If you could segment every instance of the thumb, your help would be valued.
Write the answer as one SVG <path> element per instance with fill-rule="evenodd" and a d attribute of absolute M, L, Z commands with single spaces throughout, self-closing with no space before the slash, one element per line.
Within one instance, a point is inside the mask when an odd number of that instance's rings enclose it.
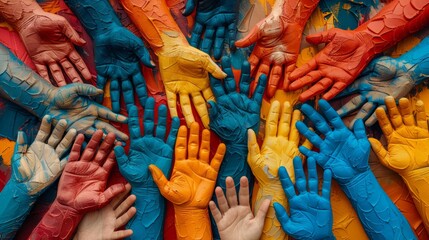
<path fill-rule="evenodd" d="M 82 46 L 87 43 L 86 42 L 84 39 L 79 36 L 79 35 L 73 28 L 67 20 L 63 20 L 61 25 L 63 34 L 68 38 L 70 39 L 72 43 L 79 46 Z"/>
<path fill-rule="evenodd" d="M 257 142 L 255 133 L 252 129 L 248 129 L 248 162 L 251 167 L 254 166 L 260 157 L 260 150 L 259 146 Z"/>
<path fill-rule="evenodd" d="M 160 191 L 163 196 L 167 196 L 169 191 L 169 186 L 168 181 L 162 171 L 156 166 L 152 164 L 149 167 L 149 171 L 150 171 L 154 181 L 158 187 Z M 164 195 L 165 194 L 167 195 Z"/>
<path fill-rule="evenodd" d="M 258 210 L 258 211 L 255 217 L 256 221 L 263 225 L 265 221 L 265 218 L 269 209 L 270 205 L 270 199 L 264 199 Z"/>
<path fill-rule="evenodd" d="M 277 218 L 281 224 L 284 230 L 286 225 L 289 220 L 289 218 L 288 214 L 285 209 L 282 205 L 276 202 L 273 205 L 275 212 Z"/>
<path fill-rule="evenodd" d="M 215 102 L 211 100 L 210 100 L 207 102 L 209 106 L 208 108 L 209 112 L 209 116 L 212 120 L 216 119 L 219 111 L 218 112 L 218 107 L 216 103 L 217 102 Z"/>
<path fill-rule="evenodd" d="M 308 42 L 311 44 L 317 45 L 323 43 L 329 43 L 335 36 L 337 31 L 335 30 L 337 29 L 330 29 L 330 30 L 319 33 L 313 34 L 306 37 L 307 42 Z"/>
<path fill-rule="evenodd" d="M 211 59 L 209 55 L 205 54 L 202 56 L 203 66 L 205 66 L 206 71 L 213 75 L 213 77 L 217 78 L 218 79 L 222 79 L 226 78 L 227 74 L 223 72 L 221 68 Z"/>
<path fill-rule="evenodd" d="M 251 31 L 248 35 L 241 39 L 235 42 L 235 44 L 236 46 L 241 48 L 248 47 L 259 40 L 260 36 L 260 27 L 259 29 L 260 24 L 257 24 Z"/>
<path fill-rule="evenodd" d="M 27 139 L 27 135 L 22 131 L 18 131 L 17 139 L 15 149 L 15 153 L 20 153 L 22 154 L 27 152 L 27 146 L 28 148 Z"/>
<path fill-rule="evenodd" d="M 387 167 L 390 167 L 389 161 L 390 163 L 390 156 L 388 152 L 378 140 L 374 138 L 370 138 L 368 139 L 374 152 L 382 164 Z"/>
<path fill-rule="evenodd" d="M 185 7 L 185 8 L 182 13 L 185 16 L 189 16 L 194 11 L 196 3 L 196 0 L 187 0 Z"/>
<path fill-rule="evenodd" d="M 70 92 L 71 95 L 76 95 L 90 97 L 94 97 L 103 94 L 103 90 L 97 88 L 89 84 L 74 83 L 66 86 L 67 87 L 67 91 Z"/>

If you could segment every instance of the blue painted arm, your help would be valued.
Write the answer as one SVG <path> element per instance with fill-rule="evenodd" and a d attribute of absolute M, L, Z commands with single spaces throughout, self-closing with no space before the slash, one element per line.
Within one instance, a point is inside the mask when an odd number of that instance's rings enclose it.
<path fill-rule="evenodd" d="M 97 73 L 97 87 L 103 90 L 109 78 L 111 82 L 110 86 L 112 107 L 114 112 L 120 112 L 120 92 L 122 91 L 127 109 L 134 104 L 134 94 L 133 89 L 135 89 L 138 98 L 141 105 L 144 106 L 147 98 L 146 84 L 140 69 L 140 62 L 149 67 L 153 67 L 150 56 L 141 39 L 122 26 L 112 7 L 107 0 L 64 0 L 79 19 L 86 30 L 93 40 L 94 45 L 95 61 Z"/>
<path fill-rule="evenodd" d="M 321 115 L 306 103 L 302 106 L 301 110 L 313 123 L 320 134 L 326 137 L 323 139 L 312 131 L 302 122 L 297 122 L 297 128 L 316 148 L 320 149 L 320 152 L 314 152 L 304 147 L 300 147 L 300 151 L 308 157 L 313 157 L 322 168 L 329 169 L 332 173 L 334 179 L 337 180 L 341 187 L 348 197 L 357 213 L 368 236 L 372 239 L 416 239 L 412 230 L 405 218 L 380 186 L 369 167 L 368 162 L 370 150 L 370 145 L 366 135 L 364 123 L 360 118 L 354 123 L 353 132 L 346 127 L 340 117 L 326 100 L 320 100 L 319 104 L 322 114 Z"/>
<path fill-rule="evenodd" d="M 179 119 L 176 117 L 172 119 L 171 130 L 166 140 L 167 109 L 165 105 L 161 105 L 158 109 L 158 121 L 154 120 L 155 102 L 153 98 L 148 98 L 145 109 L 143 122 L 144 130 L 144 135 L 141 135 L 138 111 L 136 107 L 132 106 L 129 110 L 129 130 L 131 139 L 130 150 L 127 157 L 122 146 L 118 146 L 114 149 L 121 174 L 122 174 L 132 186 L 131 193 L 137 196 L 135 204 L 137 212 L 133 219 L 128 223 L 127 228 L 133 230 L 133 235 L 129 238 L 134 239 L 162 239 L 163 235 L 163 231 L 165 204 L 164 200 L 148 169 L 149 164 L 154 164 L 163 171 L 166 176 L 169 176 L 172 162 L 173 153 L 176 137 L 180 123 Z M 155 122 L 157 123 L 155 130 Z"/>

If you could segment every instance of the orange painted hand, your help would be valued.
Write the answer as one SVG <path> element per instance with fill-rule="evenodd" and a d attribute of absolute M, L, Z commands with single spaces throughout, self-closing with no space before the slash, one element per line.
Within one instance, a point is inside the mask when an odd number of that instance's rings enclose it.
<path fill-rule="evenodd" d="M 226 149 L 224 144 L 220 144 L 215 155 L 209 165 L 210 143 L 210 130 L 204 129 L 202 133 L 201 145 L 199 141 L 199 127 L 198 123 L 192 123 L 190 129 L 189 141 L 187 141 L 187 127 L 181 126 L 178 133 L 175 150 L 175 163 L 170 180 L 168 180 L 161 170 L 154 165 L 148 166 L 151 172 L 154 180 L 163 196 L 174 204 L 176 223 L 176 230 L 178 239 L 211 239 L 212 237 L 210 221 L 208 213 L 208 205 L 213 193 L 219 168 L 223 159 Z"/>
<path fill-rule="evenodd" d="M 260 188 L 257 194 L 256 201 L 256 209 L 262 203 L 264 199 L 268 198 L 272 200 L 265 222 L 263 232 L 262 239 L 283 239 L 287 238 L 280 224 L 275 215 L 273 203 L 278 202 L 287 206 L 287 200 L 285 194 L 279 194 L 282 190 L 281 182 L 278 177 L 278 170 L 280 166 L 284 166 L 287 170 L 290 176 L 294 179 L 293 160 L 294 157 L 300 155 L 298 148 L 300 137 L 295 125 L 297 121 L 301 120 L 301 114 L 299 110 L 294 111 L 289 102 L 284 102 L 282 111 L 280 113 L 280 102 L 274 101 L 271 105 L 268 115 L 265 127 L 265 137 L 261 150 L 257 142 L 255 134 L 253 130 L 248 130 L 248 161 L 253 173 L 260 184 Z M 309 148 L 312 148 L 308 140 L 303 145 Z"/>
<path fill-rule="evenodd" d="M 177 109 L 177 94 L 179 94 L 180 103 L 187 125 L 190 126 L 195 120 L 192 113 L 191 101 L 189 95 L 191 95 L 192 100 L 205 128 L 209 128 L 209 119 L 206 101 L 215 99 L 210 88 L 208 73 L 211 73 L 216 79 L 224 79 L 226 75 L 211 59 L 207 54 L 191 46 L 184 44 L 166 47 L 157 54 L 159 59 L 159 66 L 164 84 L 171 116 L 174 117 L 178 116 Z"/>
<path fill-rule="evenodd" d="M 66 83 L 63 71 L 72 82 L 82 82 L 79 72 L 85 80 L 90 80 L 92 77 L 86 65 L 81 57 L 74 48 L 73 44 L 81 46 L 86 43 L 71 26 L 64 17 L 38 9 L 33 11 L 33 14 L 21 24 L 16 27 L 27 50 L 37 69 L 37 71 L 45 80 L 50 81 L 49 78 L 48 68 L 55 81 L 58 86 L 64 86 Z"/>
<path fill-rule="evenodd" d="M 309 62 L 293 71 L 290 76 L 291 83 L 289 89 L 296 90 L 308 85 L 313 85 L 299 96 L 299 101 L 304 102 L 329 89 L 332 85 L 332 88 L 323 95 L 323 99 L 330 100 L 352 83 L 374 56 L 374 52 L 370 50 L 373 45 L 371 36 L 367 36 L 363 31 L 351 31 L 336 29 L 332 29 L 328 31 L 308 36 L 307 41 L 312 44 L 316 44 L 326 43 L 326 46 Z"/>
<path fill-rule="evenodd" d="M 269 76 L 269 79 L 267 87 L 267 96 L 272 97 L 277 89 L 280 82 L 282 82 L 283 89 L 287 89 L 289 84 L 289 75 L 295 68 L 295 64 L 297 60 L 299 53 L 301 41 L 301 34 L 303 30 L 303 26 L 298 23 L 288 23 L 284 17 L 273 13 L 258 23 L 246 37 L 236 42 L 235 45 L 242 48 L 247 47 L 255 43 L 256 44 L 248 60 L 251 65 L 251 74 L 257 76 L 256 79 L 262 74 Z"/>
<path fill-rule="evenodd" d="M 409 188 L 417 209 L 421 216 L 427 230 L 429 230 L 429 137 L 428 124 L 424 106 L 421 100 L 417 101 L 415 106 L 416 112 L 414 117 L 411 104 L 408 99 L 402 97 L 399 101 L 399 111 L 396 105 L 394 98 L 390 96 L 385 98 L 385 103 L 389 114 L 389 118 L 383 108 L 377 108 L 376 113 L 381 128 L 386 138 L 388 146 L 386 150 L 377 139 L 371 138 L 369 140 L 374 151 L 382 164 L 400 174 Z"/>

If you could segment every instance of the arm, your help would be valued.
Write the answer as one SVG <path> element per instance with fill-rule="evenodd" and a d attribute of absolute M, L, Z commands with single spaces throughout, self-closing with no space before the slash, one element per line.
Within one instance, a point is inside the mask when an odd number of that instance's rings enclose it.
<path fill-rule="evenodd" d="M 288 89 L 289 83 L 289 75 L 295 68 L 295 64 L 299 55 L 302 33 L 307 21 L 315 8 L 317 7 L 319 0 L 295 0 L 291 1 L 285 0 L 276 0 L 271 13 L 264 19 L 259 22 L 246 37 L 236 42 L 236 47 L 248 47 L 256 42 L 256 44 L 248 61 L 251 63 L 252 75 L 258 76 L 262 74 L 269 76 L 267 94 L 270 97 L 274 96 L 276 89 L 281 86 L 284 90 Z"/>
<path fill-rule="evenodd" d="M 71 146 L 77 131 L 73 129 L 63 136 L 68 125 L 64 119 L 57 124 L 51 135 L 51 130 L 52 120 L 50 116 L 45 116 L 42 121 L 40 129 L 33 143 L 28 147 L 25 133 L 19 131 L 14 154 L 12 158 L 12 175 L 4 188 L 0 194 L 0 226 L 0 239 L 12 239 L 26 218 L 37 199 L 60 175 L 67 161 L 65 154 Z"/>
<path fill-rule="evenodd" d="M 353 132 L 348 129 L 333 108 L 324 100 L 320 100 L 319 104 L 323 117 L 310 106 L 305 103 L 300 110 L 314 123 L 317 130 L 326 137 L 322 141 L 321 137 L 312 131 L 302 122 L 297 122 L 297 127 L 300 133 L 304 135 L 317 148 L 321 150 L 317 153 L 305 147 L 300 147 L 300 151 L 308 157 L 313 157 L 322 168 L 331 170 L 333 176 L 338 182 L 352 204 L 357 213 L 368 236 L 372 239 L 387 239 L 401 236 L 400 239 L 416 239 L 410 226 L 405 218 L 383 190 L 370 169 L 368 164 L 368 160 L 370 151 L 370 145 L 367 138 L 363 121 L 360 119 L 354 123 Z"/>
<path fill-rule="evenodd" d="M 156 164 L 163 172 L 167 177 L 170 172 L 175 141 L 180 122 L 178 118 L 173 119 L 170 132 L 166 140 L 167 110 L 166 105 L 161 105 L 158 109 L 158 120 L 156 121 L 154 116 L 155 110 L 155 102 L 153 98 L 148 98 L 144 112 L 144 129 L 145 135 L 141 135 L 140 123 L 137 108 L 134 106 L 129 109 L 129 123 L 128 125 L 131 139 L 130 150 L 127 156 L 123 147 L 119 146 L 115 147 L 115 153 L 118 163 L 120 172 L 132 186 L 132 194 L 136 195 L 137 199 L 135 205 L 137 212 L 136 216 L 128 223 L 127 228 L 132 230 L 134 233 L 131 239 L 162 239 L 165 210 L 165 202 L 158 188 L 154 182 L 148 168 L 150 164 Z M 155 122 L 157 123 L 155 131 Z"/>
<path fill-rule="evenodd" d="M 377 140 L 371 137 L 370 141 L 373 149 L 382 164 L 396 172 L 401 176 L 408 187 L 417 209 L 424 223 L 426 230 L 429 230 L 429 201 L 427 194 L 429 191 L 429 164 L 427 160 L 429 155 L 429 136 L 427 120 L 425 109 L 422 101 L 417 101 L 415 106 L 416 114 L 414 118 L 411 104 L 407 98 L 400 98 L 398 108 L 393 97 L 386 97 L 385 101 L 389 115 L 388 117 L 384 109 L 379 108 L 376 112 L 380 126 L 387 140 L 387 149 Z"/>

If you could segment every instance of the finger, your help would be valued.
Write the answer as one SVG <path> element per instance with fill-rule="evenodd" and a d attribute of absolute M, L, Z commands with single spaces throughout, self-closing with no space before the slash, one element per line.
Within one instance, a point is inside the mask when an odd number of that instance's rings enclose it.
<path fill-rule="evenodd" d="M 359 95 L 354 97 L 350 100 L 338 110 L 337 109 L 337 114 L 341 116 L 339 117 L 343 117 L 348 115 L 359 108 L 360 107 L 366 102 L 366 98 L 362 95 Z"/>
<path fill-rule="evenodd" d="M 166 90 L 167 104 L 170 112 L 170 116 L 173 117 L 178 117 L 176 102 L 177 104 L 177 98 L 176 93 Z"/>
<path fill-rule="evenodd" d="M 98 164 L 101 165 L 103 164 L 106 159 L 106 158 L 111 151 L 114 146 L 116 138 L 115 134 L 111 132 L 104 138 L 104 140 L 101 144 L 94 158 L 93 162 Z"/>
<path fill-rule="evenodd" d="M 146 85 L 145 81 L 142 74 L 139 71 L 138 73 L 132 76 L 132 79 L 136 93 L 142 107 L 145 107 L 145 104 L 148 97 Z"/>
<path fill-rule="evenodd" d="M 136 196 L 135 195 L 131 195 L 122 201 L 121 199 L 114 211 L 115 217 L 117 218 L 123 215 L 131 208 L 136 200 Z M 126 196 L 121 196 L 124 194 L 121 194 L 121 195 L 114 199 L 112 202 L 119 198 L 123 198 Z M 115 228 L 117 228 L 122 226 L 124 225 L 116 225 Z M 118 223 L 118 222 L 119 221 L 115 222 Z"/>
<path fill-rule="evenodd" d="M 105 88 L 107 80 L 104 76 L 100 75 L 97 75 L 97 79 L 96 86 L 97 88 L 102 90 L 105 91 Z M 98 96 L 97 101 L 101 103 L 103 100 L 104 95 L 102 92 L 99 97 Z"/>
<path fill-rule="evenodd" d="M 50 83 L 51 83 L 49 76 L 49 74 L 46 66 L 44 65 L 35 63 L 35 66 L 38 73 L 43 79 Z"/>
<path fill-rule="evenodd" d="M 104 134 L 113 133 L 115 134 L 120 141 L 124 141 L 124 142 L 128 140 L 128 135 L 120 131 L 116 128 L 114 127 L 110 124 L 106 122 L 98 120 L 95 120 L 94 123 L 95 128 L 100 129 L 102 130 Z"/>
<path fill-rule="evenodd" d="M 68 85 L 66 91 L 68 95 L 74 96 L 93 97 L 99 96 L 99 95 L 103 94 L 103 90 L 97 88 L 89 84 L 88 84 L 73 83 Z"/>
<path fill-rule="evenodd" d="M 296 196 L 295 191 L 295 189 L 291 180 L 285 168 L 286 167 L 281 166 L 278 171 L 280 181 L 282 185 L 284 191 L 288 199 L 290 200 L 294 197 Z"/>
<path fill-rule="evenodd" d="M 122 230 L 116 231 L 112 233 L 112 239 L 123 239 L 129 237 L 133 235 L 133 231 L 130 229 L 125 229 L 127 230 Z"/>
<path fill-rule="evenodd" d="M 192 32 L 190 42 L 191 46 L 196 47 L 194 48 L 199 48 L 199 44 L 201 40 L 201 37 L 203 33 L 203 24 L 202 26 L 199 22 L 195 22 Z"/>
<path fill-rule="evenodd" d="M 308 177 L 308 184 L 309 192 L 312 193 L 318 194 L 318 180 L 316 164 L 315 159 L 311 157 L 307 159 Z"/>
<path fill-rule="evenodd" d="M 125 199 L 128 196 L 131 189 L 131 185 L 128 183 L 126 184 L 125 185 L 125 191 L 120 194 L 111 201 L 110 204 L 113 208 L 115 210 Z M 116 214 L 115 212 L 115 215 L 117 218 Z"/>
<path fill-rule="evenodd" d="M 307 127 L 303 122 L 299 121 L 296 124 L 296 126 L 299 132 L 311 142 L 315 147 L 320 148 L 320 147 L 323 142 L 321 138 Z"/>
<path fill-rule="evenodd" d="M 426 116 L 425 109 L 423 101 L 419 100 L 418 100 L 415 105 L 416 107 L 416 118 L 417 126 L 419 127 L 427 130 L 428 128 L 427 118 Z"/>
<path fill-rule="evenodd" d="M 260 149 L 258 144 L 256 138 L 255 132 L 251 129 L 248 129 L 248 162 L 250 166 L 255 166 L 261 157 L 260 153 Z"/>
<path fill-rule="evenodd" d="M 201 48 L 202 51 L 210 55 L 210 51 L 212 47 L 213 43 L 213 41 L 215 33 L 215 29 L 211 27 L 206 26 L 205 32 L 204 33 L 204 37 L 202 41 Z"/>
<path fill-rule="evenodd" d="M 383 133 L 386 137 L 388 140 L 390 137 L 390 136 L 394 131 L 394 130 L 390 122 L 389 118 L 388 118 L 384 109 L 379 107 L 379 108 L 376 109 L 376 114 L 380 127 Z"/>
<path fill-rule="evenodd" d="M 304 172 L 301 159 L 299 156 L 295 156 L 293 160 L 295 175 L 296 186 L 298 191 L 300 194 L 304 194 L 307 190 L 306 178 Z"/>
<path fill-rule="evenodd" d="M 361 118 L 361 119 L 365 119 L 372 114 L 375 110 L 377 106 L 372 102 L 368 102 L 364 104 L 356 115 L 354 119 L 355 120 Z M 353 121 L 352 123 L 354 123 Z"/>
<path fill-rule="evenodd" d="M 176 141 L 176 139 L 180 125 L 180 121 L 178 117 L 175 117 L 172 119 L 170 131 L 166 142 L 172 149 L 174 148 Z"/>
<path fill-rule="evenodd" d="M 333 82 L 332 79 L 328 78 L 322 78 L 322 79 L 312 86 L 307 90 L 300 94 L 299 99 L 301 102 L 305 102 L 310 99 L 322 93 L 323 92 L 332 85 Z"/>
<path fill-rule="evenodd" d="M 235 45 L 238 47 L 243 48 L 248 47 L 254 43 L 258 41 L 261 36 L 260 32 L 259 23 L 250 31 L 250 32 L 248 35 L 241 39 L 235 42 Z"/>
<path fill-rule="evenodd" d="M 403 119 L 403 124 L 404 122 L 405 126 L 415 126 L 416 124 L 414 118 L 410 101 L 406 98 L 401 98 L 399 101 L 399 107 L 400 113 Z"/>
<path fill-rule="evenodd" d="M 225 92 L 221 81 L 217 79 L 212 76 L 210 76 L 210 85 L 214 94 L 217 99 L 226 94 L 225 93 Z"/>
<path fill-rule="evenodd" d="M 188 159 L 197 159 L 199 143 L 199 124 L 197 123 L 192 123 L 190 129 L 190 133 L 188 143 Z"/>
<path fill-rule="evenodd" d="M 116 219 L 115 224 L 115 229 L 116 229 L 120 228 L 126 224 L 133 218 L 136 213 L 136 208 L 130 206 L 126 212 L 118 218 Z M 132 196 L 136 196 L 134 195 L 130 195 L 130 197 Z M 134 198 L 135 200 L 135 197 Z"/>
<path fill-rule="evenodd" d="M 235 20 L 234 22 L 228 25 L 228 31 L 229 47 L 232 52 L 234 52 L 236 49 L 235 44 L 237 31 L 236 22 Z"/>
<path fill-rule="evenodd" d="M 204 162 L 208 164 L 210 159 L 209 160 L 210 148 L 210 131 L 206 129 L 204 129 L 202 133 L 201 144 L 199 152 L 199 159 Z"/>
<path fill-rule="evenodd" d="M 51 63 L 50 65 L 49 63 L 49 68 L 52 75 L 54 79 L 59 87 L 64 86 L 67 84 L 64 77 L 62 72 L 59 66 L 55 63 Z"/>
<path fill-rule="evenodd" d="M 62 139 L 67 128 L 67 122 L 65 119 L 61 119 L 56 125 L 50 136 L 48 140 L 48 145 L 55 149 L 59 143 Z"/>
<path fill-rule="evenodd" d="M 191 94 L 192 100 L 197 111 L 205 128 L 209 129 L 209 123 L 210 121 L 207 108 L 206 102 L 200 92 L 194 92 L 192 93 Z"/>
<path fill-rule="evenodd" d="M 299 149 L 300 152 L 305 156 L 309 158 L 310 157 L 317 158 L 315 157 L 319 154 L 315 152 L 310 150 L 305 146 L 300 146 Z M 317 159 L 316 160 L 317 162 Z"/>
<path fill-rule="evenodd" d="M 112 110 L 113 112 L 118 113 L 120 112 L 120 91 L 121 91 L 118 79 L 111 79 L 110 84 L 110 93 L 112 106 Z"/>
<path fill-rule="evenodd" d="M 355 136 L 359 139 L 367 139 L 366 133 L 365 126 L 362 119 L 357 119 L 354 124 L 353 127 Z"/>
<path fill-rule="evenodd" d="M 283 228 L 285 232 L 287 232 L 286 230 L 287 222 L 289 221 L 289 217 L 288 214 L 285 209 L 282 205 L 276 202 L 275 202 L 273 206 L 274 206 L 275 213 L 277 218 L 280 223 L 282 223 L 282 228 Z"/>
<path fill-rule="evenodd" d="M 113 149 L 112 149 L 109 154 L 106 160 L 102 166 L 105 171 L 109 174 L 115 165 L 116 163 L 115 158 L 115 154 Z"/>
<path fill-rule="evenodd" d="M 290 141 L 296 145 L 294 146 L 298 146 L 300 140 L 300 136 L 298 131 L 296 127 L 296 123 L 301 120 L 301 114 L 299 110 L 294 110 L 292 117 L 292 122 L 290 126 L 292 126 L 291 129 L 289 136 L 289 141 Z"/>
<path fill-rule="evenodd" d="M 180 103 L 183 115 L 188 126 L 189 128 L 191 124 L 195 122 L 195 120 L 193 116 L 192 111 L 189 95 L 187 94 L 180 94 Z"/>
<path fill-rule="evenodd" d="M 36 136 L 35 141 L 39 141 L 45 143 L 50 135 L 51 131 L 51 127 L 52 119 L 50 115 L 45 115 L 42 120 L 39 130 Z"/>
<path fill-rule="evenodd" d="M 137 139 L 141 137 L 141 133 L 139 121 L 138 110 L 136 106 L 134 105 L 132 105 L 128 110 L 128 127 L 130 135 L 130 136 L 132 140 Z"/>
<path fill-rule="evenodd" d="M 226 148 L 225 144 L 221 143 L 218 147 L 216 153 L 211 162 L 210 165 L 215 171 L 216 173 L 218 172 L 225 154 Z"/>
<path fill-rule="evenodd" d="M 240 179 L 239 199 L 239 201 L 240 206 L 250 206 L 250 200 L 249 189 L 249 185 L 247 177 L 243 176 Z"/>
<path fill-rule="evenodd" d="M 268 83 L 267 92 L 269 97 L 275 96 L 274 95 L 274 94 L 278 87 L 278 84 L 280 80 L 282 73 L 282 66 L 278 65 L 275 65 L 271 70 L 271 71 Z"/>
<path fill-rule="evenodd" d="M 289 135 L 291 126 L 294 128 L 293 123 L 291 124 L 291 119 L 292 109 L 293 111 L 291 104 L 287 101 L 283 103 L 283 107 L 280 118 L 279 127 L 277 136 L 281 136 L 284 137 L 289 138 Z"/>
<path fill-rule="evenodd" d="M 345 124 L 337 113 L 332 107 L 326 100 L 321 99 L 320 101 L 319 99 L 319 106 L 324 115 L 329 122 L 335 129 L 339 129 L 346 128 Z"/>
<path fill-rule="evenodd" d="M 292 82 L 289 87 L 290 90 L 296 90 L 306 85 L 312 81 L 318 80 L 321 77 L 317 78 L 316 79 L 317 74 L 321 76 L 321 72 L 317 71 L 314 73 L 312 73 L 316 75 L 309 75 L 314 77 L 313 78 L 305 79 L 301 78 L 308 74 L 317 68 L 317 63 L 315 59 L 316 58 L 312 58 L 309 62 L 302 66 L 296 69 L 290 73 L 289 78 Z"/>
<path fill-rule="evenodd" d="M 82 80 L 76 70 L 75 70 L 73 65 L 66 59 L 62 59 L 60 62 L 62 67 L 66 73 L 68 77 L 72 82 L 79 83 L 83 83 Z"/>
<path fill-rule="evenodd" d="M 328 43 L 333 40 L 336 34 L 336 32 L 333 28 L 332 30 L 330 30 L 322 32 L 309 35 L 306 38 L 307 42 L 308 42 L 311 44 L 317 45 L 323 43 Z"/>
<path fill-rule="evenodd" d="M 187 127 L 185 126 L 180 126 L 179 130 L 178 131 L 176 143 L 175 148 L 175 152 L 176 160 L 185 160 L 187 157 Z"/>
<path fill-rule="evenodd" d="M 215 101 L 215 96 L 214 98 L 213 92 L 212 92 L 210 87 L 206 87 L 208 88 L 202 89 L 202 93 L 205 100 L 206 101 Z"/>
<path fill-rule="evenodd" d="M 216 224 L 220 224 L 219 223 L 222 219 L 222 215 L 220 211 L 216 206 L 215 202 L 211 201 L 210 200 L 209 205 L 210 211 L 216 223 Z"/>
<path fill-rule="evenodd" d="M 390 120 L 392 124 L 396 129 L 400 128 L 403 124 L 403 121 L 395 102 L 395 100 L 393 97 L 389 96 L 385 98 L 385 104 L 388 110 Z"/>
<path fill-rule="evenodd" d="M 118 114 L 117 114 L 113 112 L 109 109 L 101 105 L 97 104 L 95 104 L 98 115 L 99 118 L 111 121 L 122 123 L 127 123 L 128 118 L 122 115 Z"/>
<path fill-rule="evenodd" d="M 231 177 L 227 177 L 225 183 L 226 181 L 226 192 L 228 204 L 230 207 L 234 207 L 238 205 L 237 194 L 236 196 L 236 191 L 233 179 Z"/>
<path fill-rule="evenodd" d="M 218 60 L 222 57 L 224 45 L 225 35 L 225 27 L 218 27 L 216 31 L 216 35 L 214 45 L 214 53 L 213 55 L 216 60 Z"/>
<path fill-rule="evenodd" d="M 85 161 L 88 162 L 92 160 L 95 154 L 96 153 L 103 136 L 103 132 L 101 130 L 97 130 L 92 136 L 92 137 L 88 143 L 82 155 L 81 160 L 81 161 Z"/>
<path fill-rule="evenodd" d="M 265 88 L 266 86 L 267 79 L 266 75 L 262 75 L 259 77 L 259 81 L 256 88 L 254 94 L 253 92 L 253 97 L 252 97 L 254 101 L 258 103 L 259 107 L 261 105 Z"/>
<path fill-rule="evenodd" d="M 124 79 L 123 81 L 122 79 L 122 84 L 121 86 L 123 94 L 123 98 L 127 109 L 128 109 L 132 106 L 135 105 L 134 98 L 134 92 L 133 87 L 131 81 Z"/>
<path fill-rule="evenodd" d="M 266 126 L 265 134 L 268 138 L 269 136 L 273 137 L 276 137 L 277 135 L 277 129 L 279 118 L 280 105 L 278 101 L 274 101 L 271 105 L 266 122 Z"/>
<path fill-rule="evenodd" d="M 323 197 L 329 201 L 330 201 L 331 189 L 332 172 L 328 169 L 327 169 L 325 170 L 324 171 L 323 181 L 322 190 L 322 197 Z"/>
<path fill-rule="evenodd" d="M 78 135 L 76 138 L 71 150 L 68 161 L 70 162 L 74 161 L 78 161 L 80 157 L 80 154 L 83 142 L 84 142 L 85 138 L 83 134 L 78 134 Z"/>
<path fill-rule="evenodd" d="M 322 134 L 327 135 L 330 131 L 331 133 L 331 128 L 326 121 L 314 108 L 307 104 L 303 104 L 301 108 L 301 110 L 310 120 L 315 126 Z M 301 134 L 304 134 L 301 132 L 300 130 Z"/>
<path fill-rule="evenodd" d="M 77 134 L 77 131 L 74 129 L 70 129 L 58 145 L 56 149 L 55 148 L 57 155 L 60 157 L 58 158 L 62 158 L 65 153 L 69 150 L 72 145 L 75 138 Z"/>
<path fill-rule="evenodd" d="M 196 0 L 187 0 L 184 11 L 183 10 L 183 14 L 184 16 L 188 16 L 194 11 L 196 4 Z"/>
<path fill-rule="evenodd" d="M 248 57 L 248 61 L 250 65 L 250 74 L 251 76 L 255 76 L 255 72 L 257 68 L 256 68 L 258 65 L 260 60 L 255 54 L 251 54 L 249 58 Z M 258 78 L 254 79 L 256 80 L 256 85 L 258 81 Z"/>
<path fill-rule="evenodd" d="M 339 81 L 335 82 L 333 86 L 332 86 L 330 90 L 323 95 L 323 99 L 327 100 L 331 100 L 332 99 L 336 96 L 347 87 L 347 84 L 343 82 L 337 82 Z M 324 83 L 323 85 L 325 85 Z"/>
<path fill-rule="evenodd" d="M 148 98 L 148 100 L 146 101 L 144 113 L 144 117 L 143 121 L 144 131 L 145 136 L 153 136 L 155 123 L 154 122 L 154 114 L 155 102 L 154 98 Z"/>
<path fill-rule="evenodd" d="M 81 57 L 77 52 L 76 50 L 73 50 L 68 56 L 69 59 L 74 65 L 82 75 L 84 79 L 88 80 L 88 81 L 92 79 L 92 76 L 87 66 Z"/>
<path fill-rule="evenodd" d="M 222 188 L 218 187 L 215 189 L 215 193 L 217 200 L 220 212 L 222 213 L 222 215 L 226 213 L 229 209 L 228 203 L 223 191 Z"/>
<path fill-rule="evenodd" d="M 249 89 L 251 80 L 250 73 L 250 65 L 248 61 L 243 61 L 241 68 L 240 85 L 240 92 L 246 96 L 249 96 Z"/>
<path fill-rule="evenodd" d="M 372 126 L 377 122 L 377 118 L 375 113 L 373 110 L 373 112 L 369 118 L 365 121 L 365 126 L 370 127 Z M 386 106 L 382 106 L 382 108 L 384 107 Z M 374 109 L 375 111 L 375 106 Z"/>
<path fill-rule="evenodd" d="M 158 120 L 155 133 L 156 137 L 164 141 L 166 135 L 167 115 L 167 107 L 164 105 L 160 105 L 158 108 Z"/>
<path fill-rule="evenodd" d="M 100 194 L 98 204 L 99 202 L 99 208 L 101 208 L 108 204 L 113 198 L 122 192 L 125 191 L 125 187 L 124 184 L 114 184 L 108 188 L 102 193 Z"/>
<path fill-rule="evenodd" d="M 116 146 L 114 147 L 114 151 L 116 158 L 116 160 L 119 166 L 119 170 L 121 171 L 122 175 L 126 176 L 128 174 L 123 174 L 127 172 L 127 166 L 129 161 L 128 157 L 125 153 L 125 149 L 121 146 Z"/>
<path fill-rule="evenodd" d="M 18 154 L 19 153 L 23 154 L 27 152 L 28 143 L 27 142 L 27 135 L 22 131 L 18 131 L 16 145 L 15 150 Z"/>
<path fill-rule="evenodd" d="M 227 93 L 231 93 L 236 91 L 236 84 L 232 70 L 230 58 L 228 57 L 223 57 L 222 60 L 222 65 L 221 63 L 224 72 L 228 75 L 227 76 L 224 80 L 224 82 L 225 88 Z"/>
<path fill-rule="evenodd" d="M 154 165 L 152 163 L 149 167 L 149 169 L 152 175 L 153 179 L 155 183 L 158 187 L 160 191 L 160 192 L 165 198 L 173 203 L 179 202 L 183 201 L 182 196 L 176 191 L 172 189 L 171 184 L 166 178 L 162 171 L 157 167 Z"/>

